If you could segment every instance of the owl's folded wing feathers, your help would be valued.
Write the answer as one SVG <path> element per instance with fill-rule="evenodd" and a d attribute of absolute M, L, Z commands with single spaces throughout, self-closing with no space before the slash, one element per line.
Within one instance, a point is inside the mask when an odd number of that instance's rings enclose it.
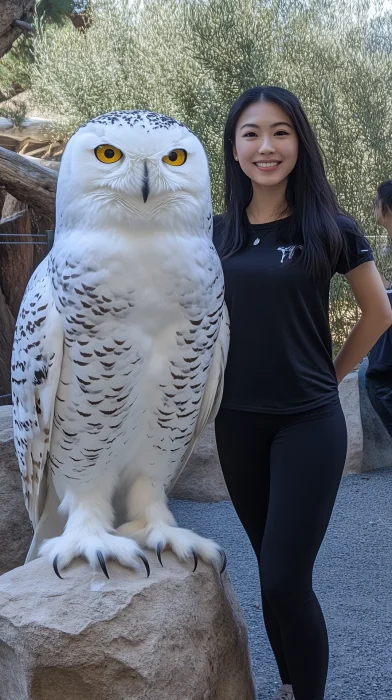
<path fill-rule="evenodd" d="M 33 527 L 36 528 L 43 508 L 45 496 L 45 466 L 50 444 L 55 400 L 60 376 L 63 351 L 63 330 L 60 316 L 54 304 L 50 279 L 47 271 L 48 259 L 46 258 L 38 267 L 31 279 L 24 295 L 16 324 L 12 358 L 12 377 L 14 440 L 22 479 L 25 502 Z"/>
<path fill-rule="evenodd" d="M 222 315 L 219 333 L 215 344 L 213 356 L 209 371 L 198 418 L 193 436 L 182 461 L 182 469 L 184 468 L 191 455 L 194 448 L 204 429 L 208 423 L 214 422 L 219 409 L 222 398 L 224 382 L 224 374 L 228 355 L 230 335 L 230 328 L 228 312 L 225 303 L 222 309 Z"/>

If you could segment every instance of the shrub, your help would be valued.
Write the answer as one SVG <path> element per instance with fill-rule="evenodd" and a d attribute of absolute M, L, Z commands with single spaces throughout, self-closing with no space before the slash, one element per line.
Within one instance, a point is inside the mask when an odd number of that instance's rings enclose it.
<path fill-rule="evenodd" d="M 186 122 L 203 141 L 210 161 L 214 207 L 217 212 L 222 208 L 222 133 L 226 115 L 231 102 L 248 86 L 265 83 L 282 85 L 296 93 L 301 100 L 320 141 L 325 157 L 328 176 L 343 207 L 357 218 L 371 242 L 381 269 L 384 263 L 380 253 L 386 239 L 374 223 L 373 202 L 377 185 L 392 174 L 392 53 L 384 23 L 392 24 L 392 14 L 384 14 L 382 22 L 370 12 L 373 5 L 369 0 L 223 0 L 151 0 L 147 2 L 119 0 L 97 0 L 90 5 L 90 25 L 86 32 L 77 31 L 69 21 L 62 27 L 51 26 L 39 34 L 34 45 L 35 60 L 31 68 L 31 83 L 37 105 L 63 115 L 52 135 L 68 137 L 75 128 L 97 114 L 116 109 L 146 108 L 170 114 Z M 357 317 L 356 305 L 346 281 L 341 278 L 333 280 L 331 295 L 331 321 L 335 349 L 341 344 Z"/>

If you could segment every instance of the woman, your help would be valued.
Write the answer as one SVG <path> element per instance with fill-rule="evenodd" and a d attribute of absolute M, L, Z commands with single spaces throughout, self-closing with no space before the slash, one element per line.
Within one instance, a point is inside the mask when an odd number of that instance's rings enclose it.
<path fill-rule="evenodd" d="M 368 395 L 374 409 L 383 423 L 389 434 L 392 438 L 392 327 L 390 327 L 378 340 L 370 352 L 368 365 L 366 373 L 366 387 Z M 384 253 L 387 263 L 383 280 L 391 307 L 392 307 L 392 272 L 391 268 L 392 218 L 392 180 L 387 180 L 378 186 L 375 207 L 376 220 L 378 224 L 386 229 L 388 237 L 388 244 L 385 249 Z"/>
<path fill-rule="evenodd" d="M 369 246 L 353 220 L 342 212 L 327 181 L 317 141 L 297 97 L 279 87 L 257 87 L 246 91 L 231 107 L 224 134 L 226 194 L 226 213 L 214 218 L 214 241 L 222 260 L 231 325 L 231 339 L 222 405 L 216 420 L 217 445 L 223 472 L 235 508 L 247 533 L 259 562 L 264 621 L 283 684 L 276 700 L 323 700 L 328 664 L 328 641 L 324 618 L 312 586 L 312 570 L 332 512 L 346 456 L 346 428 L 338 394 L 338 383 L 357 365 L 392 321 L 391 310 Z M 336 271 L 346 275 L 363 314 L 332 363 L 328 313 L 330 279 Z"/>

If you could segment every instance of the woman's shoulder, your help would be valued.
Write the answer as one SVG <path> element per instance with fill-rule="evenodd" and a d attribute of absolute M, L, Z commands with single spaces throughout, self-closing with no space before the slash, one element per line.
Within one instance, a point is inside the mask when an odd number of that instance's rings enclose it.
<path fill-rule="evenodd" d="M 365 262 L 374 261 L 373 253 L 369 242 L 366 238 L 357 221 L 352 217 L 343 213 L 337 216 L 337 223 L 343 237 L 343 242 L 342 251 L 336 266 L 336 271 L 342 274 L 346 274 L 356 267 Z"/>
<path fill-rule="evenodd" d="M 336 217 L 336 221 L 341 232 L 344 236 L 357 235 L 362 236 L 364 235 L 358 223 L 354 218 L 347 214 L 343 213 L 339 213 Z"/>

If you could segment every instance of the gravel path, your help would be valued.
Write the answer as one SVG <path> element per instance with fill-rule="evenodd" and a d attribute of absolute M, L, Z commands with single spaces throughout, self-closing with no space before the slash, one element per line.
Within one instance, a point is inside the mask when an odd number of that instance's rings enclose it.
<path fill-rule="evenodd" d="M 342 481 L 330 526 L 316 562 L 314 585 L 325 615 L 330 639 L 330 668 L 325 700 L 391 700 L 392 696 L 392 467 L 375 472 L 345 477 Z M 275 690 L 280 685 L 274 661 L 263 626 L 257 569 L 251 548 L 231 504 L 227 502 L 210 504 L 185 501 L 171 501 L 171 507 L 180 525 L 194 529 L 201 535 L 213 537 L 222 544 L 228 554 L 228 569 L 232 583 L 240 602 L 247 622 L 253 666 L 260 700 L 271 700 Z"/>

